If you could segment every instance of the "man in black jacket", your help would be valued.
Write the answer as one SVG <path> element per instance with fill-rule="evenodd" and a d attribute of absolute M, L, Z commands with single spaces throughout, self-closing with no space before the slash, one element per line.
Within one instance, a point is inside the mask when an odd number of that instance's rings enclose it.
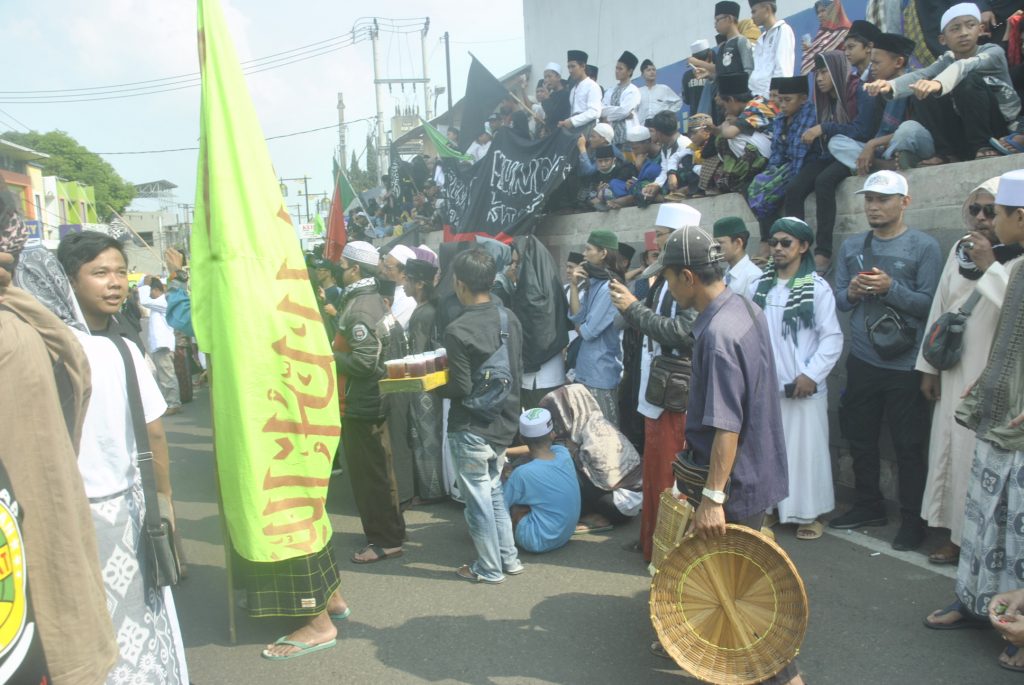
<path fill-rule="evenodd" d="M 522 375 L 522 328 L 516 316 L 491 299 L 490 290 L 496 274 L 495 260 L 483 250 L 478 248 L 458 254 L 453 264 L 455 292 L 464 309 L 446 328 L 444 338 L 449 364 L 449 382 L 437 392 L 452 400 L 448 421 L 448 438 L 462 495 L 466 502 L 465 516 L 478 556 L 477 560 L 458 569 L 456 574 L 467 580 L 495 584 L 503 582 L 506 574 L 515 575 L 523 571 L 514 542 L 512 524 L 503 497 L 500 479 L 500 462 L 518 430 L 519 406 L 519 391 Z M 507 348 L 511 386 L 496 418 L 484 418 L 466 408 L 464 401 L 473 395 L 475 374 L 503 343 Z M 501 311 L 507 315 L 507 337 L 502 341 Z"/>
<path fill-rule="evenodd" d="M 375 277 L 379 263 L 379 254 L 370 243 L 357 241 L 346 244 L 339 262 L 345 291 L 339 306 L 335 344 L 335 359 L 342 389 L 342 446 L 350 474 L 353 492 L 368 544 L 352 557 L 353 563 L 371 563 L 402 555 L 405 535 L 405 524 L 400 510 L 392 456 L 383 446 L 384 419 L 377 382 L 383 375 L 383 351 L 387 341 L 382 339 L 381 323 L 390 312 L 378 291 Z"/>

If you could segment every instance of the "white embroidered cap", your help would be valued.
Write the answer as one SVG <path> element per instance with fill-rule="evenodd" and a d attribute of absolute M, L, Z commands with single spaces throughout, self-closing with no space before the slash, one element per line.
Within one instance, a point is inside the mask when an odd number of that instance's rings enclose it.
<path fill-rule="evenodd" d="M 364 241 L 353 241 L 347 243 L 342 252 L 342 257 L 351 261 L 376 267 L 379 266 L 380 258 L 379 254 L 372 244 Z"/>
<path fill-rule="evenodd" d="M 521 415 L 519 425 L 520 433 L 523 438 L 539 438 L 549 435 L 553 430 L 553 426 L 551 414 L 548 410 L 541 408 L 535 408 L 524 411 Z"/>
<path fill-rule="evenodd" d="M 1000 177 L 998 189 L 996 195 L 996 204 L 1011 207 L 1024 207 L 1024 170 L 1018 169 L 1004 174 Z"/>
<path fill-rule="evenodd" d="M 960 3 L 951 7 L 942 15 L 940 23 L 940 31 L 944 31 L 947 26 L 956 18 L 965 16 L 969 16 L 980 22 L 981 20 L 981 13 L 977 5 L 973 3 Z"/>
<path fill-rule="evenodd" d="M 402 244 L 399 244 L 392 248 L 388 255 L 393 257 L 404 266 L 409 259 L 415 259 L 416 255 L 412 248 Z"/>

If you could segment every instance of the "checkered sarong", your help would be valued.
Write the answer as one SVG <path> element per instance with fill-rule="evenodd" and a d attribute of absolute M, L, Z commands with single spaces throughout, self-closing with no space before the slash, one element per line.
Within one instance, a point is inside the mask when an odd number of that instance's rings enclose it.
<path fill-rule="evenodd" d="M 254 562 L 243 559 L 235 554 L 237 584 L 246 591 L 247 609 L 252 617 L 285 616 L 315 616 L 325 610 L 329 599 L 340 584 L 332 545 L 328 544 L 318 553 L 277 562 Z"/>

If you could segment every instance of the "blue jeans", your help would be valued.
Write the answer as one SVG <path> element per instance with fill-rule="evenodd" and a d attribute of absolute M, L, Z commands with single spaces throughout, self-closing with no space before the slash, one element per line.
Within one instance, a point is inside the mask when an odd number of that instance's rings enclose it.
<path fill-rule="evenodd" d="M 465 517 L 478 557 L 471 565 L 471 570 L 485 580 L 496 581 L 504 578 L 503 569 L 518 566 L 518 554 L 515 546 L 510 516 L 504 501 L 497 463 L 501 454 L 495 451 L 487 441 L 469 431 L 448 433 L 449 443 L 462 495 L 465 501 Z"/>
<path fill-rule="evenodd" d="M 930 132 L 917 122 L 909 120 L 900 124 L 894 133 L 890 143 L 882 154 L 883 159 L 891 160 L 897 152 L 902 151 L 912 152 L 921 160 L 933 157 L 936 153 L 933 137 Z M 856 167 L 857 159 L 866 145 L 843 135 L 838 135 L 829 140 L 828 147 L 831 154 L 840 162 L 856 173 Z"/>

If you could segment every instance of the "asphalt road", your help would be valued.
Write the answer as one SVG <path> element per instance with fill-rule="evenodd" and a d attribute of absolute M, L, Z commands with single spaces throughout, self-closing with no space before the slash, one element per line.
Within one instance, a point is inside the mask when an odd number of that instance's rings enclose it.
<path fill-rule="evenodd" d="M 511 684 L 692 683 L 672 663 L 649 655 L 647 647 L 653 636 L 647 603 L 650 580 L 639 556 L 621 548 L 639 533 L 635 523 L 606 534 L 576 538 L 561 550 L 538 556 L 523 554 L 526 572 L 498 586 L 473 585 L 456 577 L 453 570 L 474 557 L 460 505 L 450 502 L 406 511 L 409 539 L 404 557 L 370 565 L 353 565 L 348 558 L 364 542 L 346 477 L 335 479 L 328 499 L 343 590 L 353 616 L 341 625 L 336 648 L 286 662 L 271 662 L 259 657 L 262 646 L 295 628 L 285 619 L 250 619 L 239 610 L 237 644 L 228 641 L 226 572 L 215 496 L 208 395 L 204 389 L 179 415 L 164 420 L 169 434 L 176 510 L 189 561 L 190 576 L 175 592 L 192 681 L 197 685 L 220 683 L 471 683 Z M 831 534 L 810 543 L 795 540 L 793 527 L 781 527 L 776 536 L 800 570 L 810 599 L 811 621 L 799 660 L 806 682 L 813 685 L 860 683 L 1020 683 L 1021 677 L 997 667 L 997 656 L 1005 643 L 991 630 L 938 631 L 922 628 L 922 616 L 952 601 L 951 567 L 938 574 L 919 553 L 893 553 L 887 542 L 895 530 Z"/>

